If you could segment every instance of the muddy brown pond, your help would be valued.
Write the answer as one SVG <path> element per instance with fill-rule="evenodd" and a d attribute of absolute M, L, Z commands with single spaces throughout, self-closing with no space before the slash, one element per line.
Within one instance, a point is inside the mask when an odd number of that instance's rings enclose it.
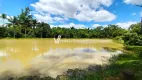
<path fill-rule="evenodd" d="M 109 58 L 116 54 L 120 54 L 123 52 L 121 52 L 123 45 L 116 43 L 109 39 L 65 39 L 61 39 L 58 43 L 53 39 L 1 39 L 0 42 L 0 76 L 17 76 L 32 75 L 49 76 L 56 77 L 56 76 L 61 74 L 69 69 L 81 68 L 86 68 L 90 65 L 100 64 L 105 64 Z"/>

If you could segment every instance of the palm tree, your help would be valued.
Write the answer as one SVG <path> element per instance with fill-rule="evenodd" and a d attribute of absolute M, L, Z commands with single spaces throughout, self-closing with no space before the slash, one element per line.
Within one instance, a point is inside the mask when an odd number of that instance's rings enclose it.
<path fill-rule="evenodd" d="M 30 15 L 30 10 L 27 6 L 27 8 L 24 8 L 26 9 L 21 11 L 23 12 L 19 15 L 19 19 L 21 26 L 22 24 L 25 30 L 25 37 L 26 39 L 27 31 L 27 27 L 31 27 L 33 25 L 31 23 L 32 19 L 32 15 Z"/>
<path fill-rule="evenodd" d="M 4 21 L 7 17 L 7 15 L 3 13 L 1 16 L 1 17 L 3 20 L 3 28 L 4 26 Z"/>
<path fill-rule="evenodd" d="M 15 37 L 15 26 L 18 25 L 18 20 L 16 16 L 12 17 L 14 18 L 11 17 L 7 20 L 11 23 L 7 23 L 11 26 L 12 25 L 14 29 L 14 39 Z"/>

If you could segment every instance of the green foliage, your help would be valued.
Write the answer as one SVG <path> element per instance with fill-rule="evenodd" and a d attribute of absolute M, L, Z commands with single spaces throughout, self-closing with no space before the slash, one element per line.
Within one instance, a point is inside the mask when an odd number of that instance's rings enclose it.
<path fill-rule="evenodd" d="M 124 49 L 137 53 L 141 58 L 142 56 L 142 46 L 126 46 L 126 48 Z"/>
<path fill-rule="evenodd" d="M 113 38 L 119 36 L 121 36 L 127 31 L 125 30 L 120 27 L 116 25 L 108 25 L 108 27 L 105 27 L 104 30 L 105 37 L 109 38 Z"/>
<path fill-rule="evenodd" d="M 141 34 L 140 29 L 141 31 L 141 23 L 136 23 L 138 24 L 133 24 L 129 27 L 129 31 L 132 33 L 134 33 Z"/>
<path fill-rule="evenodd" d="M 140 51 L 141 53 L 142 51 L 142 46 L 126 46 L 125 49 L 130 50 L 136 52 Z"/>
<path fill-rule="evenodd" d="M 142 37 L 140 36 L 136 33 L 126 33 L 123 38 L 124 42 L 125 45 L 138 46 L 142 46 Z"/>
<path fill-rule="evenodd" d="M 6 37 L 6 28 L 4 27 L 0 27 L 0 38 L 2 38 Z"/>
<path fill-rule="evenodd" d="M 36 37 L 45 38 L 50 37 L 51 33 L 51 29 L 49 24 L 42 22 L 43 23 L 38 23 L 37 26 L 36 30 L 35 28 L 35 33 Z"/>
<path fill-rule="evenodd" d="M 114 41 L 115 42 L 123 44 L 124 43 L 123 36 L 118 36 L 113 39 Z"/>
<path fill-rule="evenodd" d="M 7 15 L 3 13 L 1 16 L 1 18 L 6 19 L 7 17 Z"/>
<path fill-rule="evenodd" d="M 63 38 L 113 38 L 117 36 L 121 36 L 127 31 L 117 26 L 113 25 L 109 25 L 109 27 L 104 28 L 101 26 L 98 27 L 94 29 L 75 29 L 74 27 L 68 28 L 63 28 L 57 27 L 56 29 L 56 27 L 51 29 L 52 31 L 52 36 L 55 35 L 60 35 L 58 34 L 62 35 Z"/>
<path fill-rule="evenodd" d="M 141 24 L 139 23 L 135 24 L 134 24 L 129 27 L 129 32 L 125 34 L 123 38 L 124 42 L 125 45 L 134 46 L 142 46 L 142 41 L 141 28 Z"/>

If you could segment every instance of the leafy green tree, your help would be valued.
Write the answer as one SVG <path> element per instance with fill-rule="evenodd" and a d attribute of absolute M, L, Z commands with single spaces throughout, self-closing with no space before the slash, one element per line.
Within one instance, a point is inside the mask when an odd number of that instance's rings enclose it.
<path fill-rule="evenodd" d="M 136 24 L 132 24 L 129 28 L 129 30 L 130 32 L 140 34 L 141 32 L 140 33 L 141 25 L 142 24 L 138 23 Z"/>
<path fill-rule="evenodd" d="M 106 38 L 114 38 L 118 36 L 122 36 L 125 32 L 126 34 L 126 30 L 125 30 L 120 27 L 116 25 L 108 25 L 108 27 L 105 27 L 103 30 L 105 39 Z"/>
<path fill-rule="evenodd" d="M 18 16 L 20 23 L 23 27 L 24 29 L 25 37 L 26 39 L 27 33 L 27 28 L 32 26 L 32 15 L 30 13 L 31 10 L 27 7 L 27 8 L 24 9 L 26 10 L 22 10 L 21 14 Z"/>
<path fill-rule="evenodd" d="M 124 42 L 125 45 L 138 46 L 142 46 L 142 37 L 140 36 L 136 33 L 126 33 L 123 38 Z"/>
<path fill-rule="evenodd" d="M 103 38 L 103 27 L 101 26 L 98 27 L 93 30 L 94 35 L 92 36 L 95 38 Z"/>
<path fill-rule="evenodd" d="M 51 33 L 50 35 L 51 31 L 51 29 L 49 24 L 43 22 L 39 23 L 38 22 L 37 29 L 37 35 L 38 37 L 40 33 L 40 38 L 43 38 L 50 37 Z"/>

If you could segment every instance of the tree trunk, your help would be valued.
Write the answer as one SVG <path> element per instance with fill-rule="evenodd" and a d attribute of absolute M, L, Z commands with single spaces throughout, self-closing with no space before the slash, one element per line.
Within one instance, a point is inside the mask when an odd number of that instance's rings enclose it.
<path fill-rule="evenodd" d="M 42 31 L 41 33 L 41 39 L 42 37 Z"/>
<path fill-rule="evenodd" d="M 22 37 L 22 30 L 20 25 L 20 37 Z"/>
<path fill-rule="evenodd" d="M 33 27 L 34 33 L 34 39 L 35 37 L 35 26 Z"/>
<path fill-rule="evenodd" d="M 142 16 L 141 19 L 141 29 L 140 33 L 142 34 Z"/>
<path fill-rule="evenodd" d="M 41 39 L 43 36 L 43 28 L 41 28 Z"/>
<path fill-rule="evenodd" d="M 6 36 L 8 36 L 8 30 L 6 25 Z M 3 19 L 3 26 L 4 28 L 4 23 L 5 21 L 4 20 L 6 19 Z"/>
<path fill-rule="evenodd" d="M 3 20 L 3 28 L 4 26 L 4 18 Z"/>
<path fill-rule="evenodd" d="M 25 27 L 25 29 L 25 37 L 26 39 L 26 34 L 27 32 Z"/>
<path fill-rule="evenodd" d="M 15 26 L 13 24 L 14 32 L 14 39 L 15 37 Z"/>

